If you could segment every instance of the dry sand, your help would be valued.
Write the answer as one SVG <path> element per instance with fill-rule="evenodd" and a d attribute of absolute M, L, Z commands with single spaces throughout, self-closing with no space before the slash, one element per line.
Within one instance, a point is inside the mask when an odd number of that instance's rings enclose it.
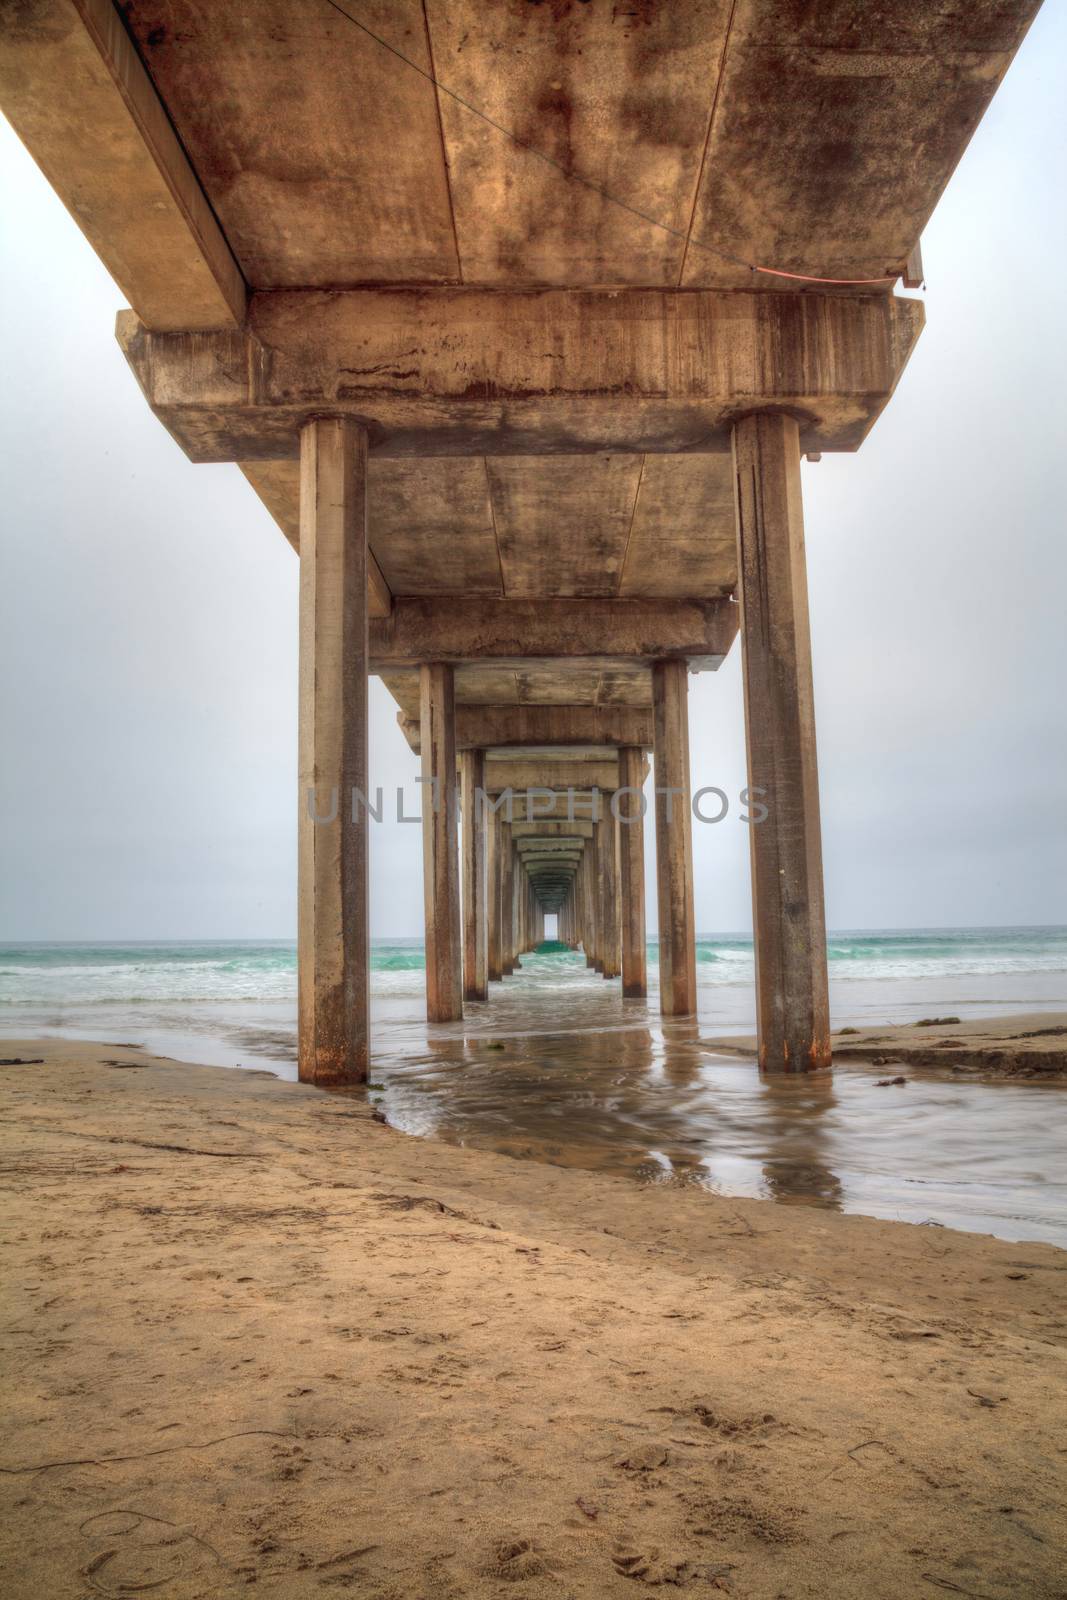
<path fill-rule="evenodd" d="M 362 1096 L 332 1096 L 253 1073 L 176 1065 L 119 1046 L 4 1042 L 2 1055 L 45 1058 L 45 1064 L 1 1068 L 6 1196 L 3 1327 L 6 1426 L 1 1451 L 7 1600 L 330 1594 L 456 1600 L 494 1596 L 632 1598 L 650 1591 L 784 1597 L 1064 1597 L 1066 1255 L 1055 1248 L 668 1189 L 411 1139 L 375 1122 Z"/>

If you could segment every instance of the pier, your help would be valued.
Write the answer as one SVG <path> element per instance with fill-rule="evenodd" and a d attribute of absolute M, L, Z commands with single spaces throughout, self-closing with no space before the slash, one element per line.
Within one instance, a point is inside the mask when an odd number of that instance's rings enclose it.
<path fill-rule="evenodd" d="M 204 7 L 187 0 L 38 0 L 0 25 L 0 104 L 126 296 L 116 336 L 149 406 L 192 463 L 235 462 L 299 556 L 299 1076 L 324 1087 L 369 1077 L 369 817 L 367 677 L 382 677 L 421 773 L 427 1018 L 447 1023 L 492 1000 L 556 916 L 559 936 L 629 999 L 647 995 L 643 804 L 654 808 L 661 1012 L 672 1019 L 697 1013 L 691 759 L 688 678 L 742 652 L 749 792 L 767 811 L 750 830 L 759 1064 L 766 1073 L 821 1070 L 831 1065 L 817 754 L 800 462 L 858 449 L 888 404 L 924 326 L 923 303 L 895 291 L 921 285 L 920 234 L 1037 9 L 1034 0 L 980 1 L 961 9 L 783 8 L 769 0 L 612 8 L 399 3 L 373 15 L 357 1 Z"/>

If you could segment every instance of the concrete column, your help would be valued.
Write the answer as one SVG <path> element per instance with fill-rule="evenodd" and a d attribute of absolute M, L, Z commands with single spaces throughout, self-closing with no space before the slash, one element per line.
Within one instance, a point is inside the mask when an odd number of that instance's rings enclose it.
<path fill-rule="evenodd" d="M 619 975 L 619 946 L 617 825 L 605 798 L 604 809 L 596 828 L 598 853 L 601 923 L 602 932 L 600 953 L 602 974 L 607 979 L 613 979 Z"/>
<path fill-rule="evenodd" d="M 586 840 L 582 860 L 584 875 L 584 892 L 586 927 L 585 943 L 586 967 L 596 970 L 597 966 L 597 937 L 598 875 L 596 859 L 595 837 Z"/>
<path fill-rule="evenodd" d="M 301 433 L 299 651 L 298 1006 L 298 1071 L 300 1080 L 325 1086 L 361 1082 L 367 1078 L 369 1057 L 368 819 L 365 806 L 358 805 L 353 819 L 352 790 L 367 794 L 367 606 L 366 431 L 348 418 L 322 418 L 307 423 Z"/>
<path fill-rule="evenodd" d="M 695 921 L 693 883 L 687 689 L 687 663 L 673 659 L 654 662 L 652 670 L 654 761 L 661 1013 L 672 1016 L 696 1015 Z"/>
<path fill-rule="evenodd" d="M 750 827 L 760 1068 L 769 1071 L 804 1071 L 831 1064 L 825 923 L 814 708 L 797 421 L 785 415 L 766 413 L 744 418 L 733 427 L 740 605 L 749 790 L 753 801 L 767 805 L 767 819 Z"/>
<path fill-rule="evenodd" d="M 622 943 L 622 986 L 624 998 L 644 998 L 647 994 L 647 980 L 642 771 L 644 760 L 643 751 L 637 747 L 623 747 L 619 753 L 620 788 L 635 792 L 617 797 L 616 806 L 619 817 L 620 898 Z"/>
<path fill-rule="evenodd" d="M 586 845 L 590 855 L 591 900 L 593 921 L 593 966 L 598 973 L 603 974 L 603 942 L 604 938 L 601 852 L 598 826 L 594 826 L 592 836 Z"/>
<path fill-rule="evenodd" d="M 510 824 L 501 823 L 502 857 L 500 917 L 501 923 L 501 964 L 503 976 L 513 975 L 515 968 L 514 927 L 514 893 L 515 851 Z"/>
<path fill-rule="evenodd" d="M 488 965 L 485 808 L 481 798 L 484 793 L 485 763 L 484 750 L 464 750 L 460 755 L 461 801 L 463 943 L 463 999 L 473 1001 L 485 1001 L 488 997 Z"/>
<path fill-rule="evenodd" d="M 486 808 L 487 878 L 487 958 L 488 978 L 490 982 L 500 981 L 503 975 L 502 966 L 501 899 L 502 855 L 501 826 L 497 814 Z"/>
<path fill-rule="evenodd" d="M 456 769 L 454 690 L 454 669 L 447 664 L 424 664 L 420 671 L 420 740 L 423 786 L 422 804 L 425 929 L 426 1001 L 427 1019 L 436 1022 L 457 1020 L 462 1017 L 462 962 L 457 817 L 455 785 Z"/>
<path fill-rule="evenodd" d="M 524 874 L 517 850 L 513 842 L 512 849 L 512 864 L 510 910 L 511 948 L 512 971 L 521 970 L 522 937 L 521 918 L 522 887 Z"/>

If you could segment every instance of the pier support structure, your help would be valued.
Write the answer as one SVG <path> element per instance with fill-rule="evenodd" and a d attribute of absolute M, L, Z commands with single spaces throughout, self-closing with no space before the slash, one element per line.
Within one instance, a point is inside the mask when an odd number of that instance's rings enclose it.
<path fill-rule="evenodd" d="M 514 974 L 516 957 L 515 947 L 514 910 L 515 849 L 511 825 L 504 821 L 501 825 L 502 845 L 500 917 L 501 927 L 501 969 L 504 977 Z"/>
<path fill-rule="evenodd" d="M 798 424 L 790 415 L 758 412 L 735 423 L 732 431 L 750 815 L 757 802 L 767 807 L 766 819 L 750 825 L 759 1065 L 766 1071 L 804 1071 L 831 1065 L 824 901 L 813 688 L 803 524 Z"/>
<path fill-rule="evenodd" d="M 647 968 L 644 867 L 644 809 L 643 782 L 644 752 L 633 746 L 624 748 L 619 752 L 620 788 L 616 795 L 615 806 L 619 824 L 622 990 L 625 998 L 644 998 L 647 994 Z"/>
<path fill-rule="evenodd" d="M 694 905 L 687 688 L 687 663 L 674 659 L 654 662 L 652 672 L 658 918 L 659 929 L 660 1008 L 663 1015 L 685 1017 L 697 1014 Z"/>
<path fill-rule="evenodd" d="M 426 999 L 427 1019 L 434 1022 L 451 1021 L 462 1018 L 462 965 L 456 781 L 454 670 L 449 664 L 423 664 L 420 674 L 420 698 L 425 936 Z"/>
<path fill-rule="evenodd" d="M 300 90 L 301 183 L 271 182 L 287 146 L 255 28 L 233 31 L 227 6 L 167 5 L 182 28 L 155 26 L 155 7 L 96 0 L 36 0 L 0 31 L 0 100 L 12 124 L 124 295 L 115 332 L 148 404 L 192 462 L 235 463 L 300 556 L 299 1074 L 313 1084 L 357 1083 L 368 1071 L 367 671 L 380 673 L 443 796 L 426 821 L 428 995 L 432 1015 L 454 1016 L 537 940 L 546 909 L 600 971 L 617 971 L 620 904 L 625 992 L 642 989 L 637 830 L 620 831 L 622 891 L 600 826 L 558 862 L 521 853 L 510 826 L 493 819 L 492 881 L 478 885 L 479 852 L 468 861 L 473 925 L 464 973 L 450 761 L 456 747 L 507 758 L 655 746 L 662 1010 L 692 1015 L 696 1000 L 685 672 L 720 666 L 742 621 L 749 780 L 752 858 L 760 1064 L 768 1071 L 817 1069 L 830 1063 L 820 826 L 798 455 L 858 450 L 893 395 L 925 322 L 924 305 L 892 290 L 922 280 L 918 237 L 1034 15 L 1039 0 L 953 6 L 950 26 L 916 20 L 887 52 L 883 7 L 850 7 L 848 72 L 877 57 L 880 93 L 847 96 L 848 162 L 829 157 L 819 104 L 838 49 L 813 50 L 812 7 L 777 7 L 772 46 L 735 7 L 705 7 L 683 50 L 666 14 L 643 30 L 640 71 L 602 72 L 619 30 L 613 9 L 595 7 L 567 42 L 532 35 L 519 68 L 475 37 L 464 58 L 472 105 L 493 97 L 505 124 L 567 76 L 570 99 L 598 102 L 598 128 L 576 128 L 575 171 L 595 168 L 603 136 L 621 140 L 666 214 L 729 220 L 733 253 L 679 261 L 675 230 L 618 230 L 607 195 L 575 189 L 583 224 L 530 212 L 524 229 L 507 200 L 509 151 L 499 141 L 472 163 L 467 135 L 385 51 L 366 51 L 354 99 L 348 53 L 323 47 L 322 28 L 287 29 L 280 58 Z M 384 210 L 376 193 L 398 115 L 408 137 Z M 448 52 L 456 19 L 427 7 L 425 51 Z M 668 100 L 677 114 L 669 146 L 643 137 Z M 783 53 L 802 61 L 795 95 L 778 95 Z M 373 528 L 367 534 L 367 438 L 372 438 Z M 885 105 L 892 103 L 895 146 L 887 158 Z M 235 190 L 235 151 L 262 154 L 243 168 Z M 458 715 L 451 705 L 451 671 L 461 674 Z M 478 923 L 484 888 L 490 951 Z M 777 96 L 773 117 L 750 114 Z"/>
<path fill-rule="evenodd" d="M 469 749 L 460 753 L 462 865 L 463 968 L 463 1000 L 478 1002 L 488 1000 L 488 982 L 486 807 L 484 803 L 485 757 L 483 750 Z"/>
<path fill-rule="evenodd" d="M 487 926 L 487 973 L 489 982 L 498 982 L 503 978 L 502 961 L 501 901 L 502 895 L 502 829 L 500 820 L 496 813 L 487 807 L 485 817 L 486 830 Z"/>
<path fill-rule="evenodd" d="M 601 971 L 605 979 L 613 979 L 619 976 L 618 826 L 605 797 L 596 830 L 602 936 L 601 941 Z"/>
<path fill-rule="evenodd" d="M 298 1070 L 300 1081 L 326 1086 L 357 1083 L 367 1079 L 369 1054 L 368 817 L 362 798 L 367 795 L 367 436 L 364 428 L 350 418 L 326 417 L 307 422 L 300 435 L 299 770 L 298 915 Z"/>

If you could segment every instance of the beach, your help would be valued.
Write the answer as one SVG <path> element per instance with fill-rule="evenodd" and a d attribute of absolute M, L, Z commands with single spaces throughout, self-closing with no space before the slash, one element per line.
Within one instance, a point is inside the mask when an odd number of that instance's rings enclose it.
<path fill-rule="evenodd" d="M 372 1101 L 393 1127 L 442 1142 L 661 1185 L 926 1224 L 1067 1245 L 1067 1082 L 1062 1071 L 1067 1037 L 1047 1030 L 1067 1027 L 1067 929 L 934 930 L 836 933 L 829 939 L 836 1071 L 828 1075 L 760 1078 L 754 1070 L 752 947 L 740 936 L 705 936 L 699 941 L 699 1017 L 674 1023 L 660 1017 L 655 944 L 651 945 L 648 1002 L 625 1000 L 574 952 L 523 955 L 521 971 L 493 987 L 488 1005 L 468 1004 L 461 1023 L 426 1023 L 422 943 L 414 940 L 374 943 Z M 125 1041 L 178 1061 L 257 1069 L 295 1080 L 295 952 L 292 943 L 276 942 L 0 946 L 0 1034 Z"/>
<path fill-rule="evenodd" d="M 174 1597 L 351 1592 L 377 1597 L 620 1596 L 680 1589 L 743 1596 L 1062 1595 L 1065 1254 L 1051 1247 L 655 1185 L 406 1136 L 385 1124 L 364 1094 L 326 1094 L 265 1075 L 162 1061 L 132 1049 L 49 1039 L 8 1041 L 3 1052 L 30 1064 L 0 1067 L 4 1098 L 6 1423 L 2 1460 L 9 1596 L 151 1593 Z"/>

